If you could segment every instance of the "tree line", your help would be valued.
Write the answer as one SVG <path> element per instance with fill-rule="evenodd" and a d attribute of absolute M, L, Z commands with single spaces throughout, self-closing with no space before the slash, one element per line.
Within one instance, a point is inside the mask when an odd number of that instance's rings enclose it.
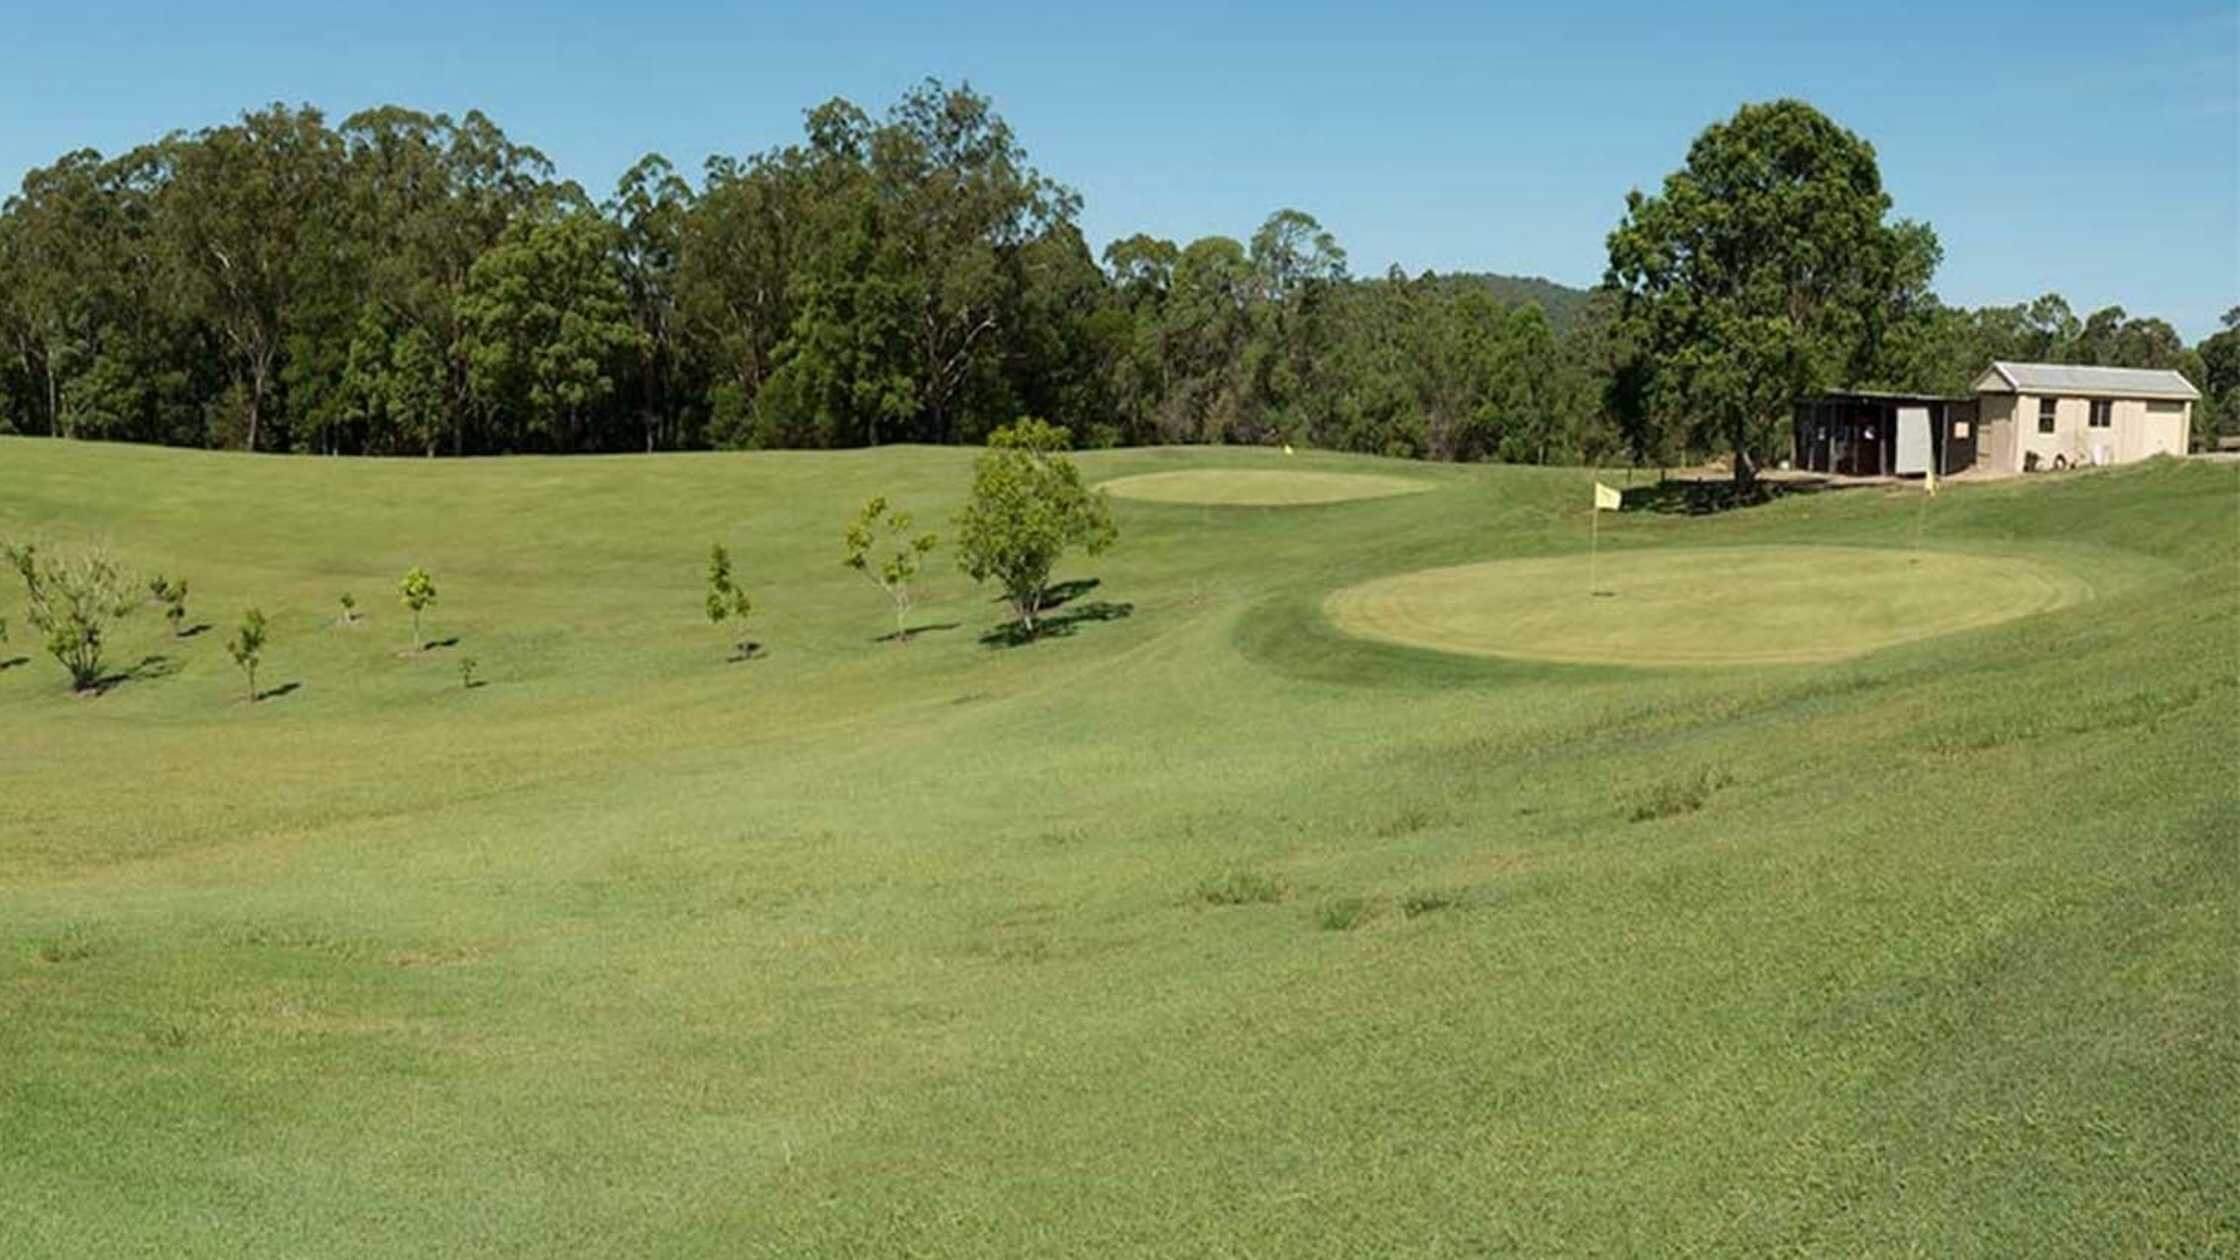
<path fill-rule="evenodd" d="M 756 154 L 708 158 L 695 182 L 653 153 L 597 200 L 479 112 L 455 118 L 383 106 L 330 125 L 317 108 L 273 105 L 223 126 L 173 134 L 112 158 L 80 150 L 30 174 L 0 209 L 0 431 L 271 451 L 420 455 L 977 442 L 1022 414 L 1049 418 L 1091 444 L 1282 441 L 1379 454 L 1521 462 L 1677 461 L 1731 449 L 1749 460 L 1777 453 L 1788 396 L 1837 384 L 1959 392 L 1992 357 L 2178 367 L 2211 395 L 2200 430 L 2240 427 L 2240 347 L 2232 330 L 2189 348 L 2167 322 L 2112 308 L 2077 317 L 2059 297 L 1975 311 L 1941 305 L 1929 287 L 1940 250 L 1928 226 L 1890 219 L 1870 146 L 1796 101 L 1748 107 L 1707 131 L 1659 194 L 1628 198 L 1602 285 L 1564 311 L 1508 300 L 1482 276 L 1351 275 L 1345 250 L 1310 214 L 1283 208 L 1248 235 L 1178 243 L 1138 233 L 1094 253 L 1078 227 L 1079 194 L 1040 172 L 985 95 L 928 80 L 876 116 L 842 99 L 806 111 L 800 140 Z"/>

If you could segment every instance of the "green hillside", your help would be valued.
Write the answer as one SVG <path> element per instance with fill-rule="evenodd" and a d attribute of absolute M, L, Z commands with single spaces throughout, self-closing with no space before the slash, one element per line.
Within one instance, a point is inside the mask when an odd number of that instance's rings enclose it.
<path fill-rule="evenodd" d="M 77 699 L 0 592 L 0 766 L 0 1256 L 1975 1254 L 2203 1253 L 2240 1247 L 2239 800 L 2240 482 L 2232 465 L 2158 463 L 2003 484 L 1806 496 L 1720 517 L 1604 516 L 1605 557 L 1765 545 L 1912 549 L 2058 571 L 2086 595 L 2059 608 L 1826 664 L 1645 670 L 1449 655 L 1341 636 L 1323 612 L 1332 593 L 1407 570 L 1584 553 L 1590 473 L 1193 448 L 1082 455 L 1092 480 L 1201 468 L 1371 473 L 1430 482 L 1430 492 L 1295 507 L 1213 507 L 1116 498 L 1117 548 L 1059 571 L 1074 586 L 1044 640 L 1004 647 L 1002 605 L 937 554 L 911 644 L 895 645 L 883 597 L 840 564 L 843 524 L 874 493 L 947 530 L 972 466 L 967 449 L 447 461 L 286 458 L 0 439 L 0 534 L 104 539 L 137 569 L 187 575 L 192 638 L 139 611 L 113 646 L 122 681 Z M 736 556 L 764 654 L 739 663 L 701 613 L 703 556 L 720 539 Z M 222 641 L 250 602 L 273 617 L 261 703 L 248 705 Z M 415 655 L 394 587 L 418 563 L 441 591 Z M 335 625 L 345 590 L 371 617 Z"/>
<path fill-rule="evenodd" d="M 1463 272 L 1448 277 L 1457 285 L 1482 287 L 1493 298 L 1505 305 L 1520 305 L 1528 302 L 1537 303 L 1547 317 L 1552 328 L 1562 335 L 1574 328 L 1592 294 L 1592 289 L 1568 286 L 1542 277 Z"/>

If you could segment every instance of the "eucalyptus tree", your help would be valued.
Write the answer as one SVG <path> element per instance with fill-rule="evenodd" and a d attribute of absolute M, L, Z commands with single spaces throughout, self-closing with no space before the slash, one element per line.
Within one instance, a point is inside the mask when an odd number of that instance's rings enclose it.
<path fill-rule="evenodd" d="M 1326 393 L 1320 367 L 1331 338 L 1330 299 L 1346 279 L 1346 253 L 1316 219 L 1300 210 L 1286 208 L 1272 213 L 1254 233 L 1250 243 L 1252 335 L 1247 347 L 1244 369 L 1251 393 L 1246 405 L 1249 441 L 1276 433 L 1303 438 L 1316 426 L 1316 410 Z"/>
<path fill-rule="evenodd" d="M 740 445 L 751 433 L 753 405 L 776 364 L 777 352 L 793 319 L 789 294 L 808 183 L 794 158 L 779 153 L 742 162 L 725 156 L 708 159 L 703 187 L 680 225 L 676 271 L 676 302 L 681 331 L 710 379 L 709 411 L 719 437 Z"/>
<path fill-rule="evenodd" d="M 472 394 L 482 414 L 520 425 L 507 435 L 526 445 L 564 452 L 588 447 L 587 415 L 614 395 L 618 373 L 642 349 L 646 335 L 632 323 L 628 294 L 611 265 L 612 227 L 588 208 L 570 207 L 518 221 L 500 242 L 475 262 L 459 301 Z"/>
<path fill-rule="evenodd" d="M 349 155 L 349 210 L 368 251 L 364 290 L 348 353 L 348 394 L 370 449 L 436 452 L 445 441 L 462 453 L 470 444 L 465 422 L 473 404 L 461 302 L 474 262 L 498 242 L 515 219 L 552 199 L 552 166 L 540 151 L 514 142 L 479 110 L 458 118 L 386 106 L 353 114 L 339 130 Z"/>
<path fill-rule="evenodd" d="M 305 279 L 307 261 L 320 256 L 311 245 L 331 238 L 319 230 L 321 217 L 335 213 L 344 149 L 317 109 L 307 105 L 296 109 L 277 103 L 231 123 L 167 142 L 170 175 L 162 186 L 158 216 L 192 305 L 217 333 L 232 372 L 245 448 L 256 451 L 271 407 L 286 330 Z"/>
<path fill-rule="evenodd" d="M 1160 409 L 1159 429 L 1164 440 L 1222 441 L 1247 435 L 1250 383 L 1244 359 L 1252 334 L 1255 276 L 1244 246 L 1232 238 L 1216 236 L 1198 239 L 1182 249 L 1176 263 L 1170 296 L 1163 307 L 1163 350 L 1172 360 L 1171 390 Z"/>
<path fill-rule="evenodd" d="M 121 261 L 115 238 L 122 225 L 109 184 L 109 166 L 96 151 L 84 148 L 25 174 L 20 191 L 5 203 L 6 231 L 0 235 L 0 276 L 12 308 L 11 339 L 28 375 L 34 379 L 47 433 L 54 436 L 76 436 L 79 408 L 74 386 L 92 370 L 115 308 Z"/>
<path fill-rule="evenodd" d="M 656 450 L 664 418 L 675 414 L 674 382 L 679 366 L 678 264 L 683 244 L 683 228 L 692 211 L 693 191 L 661 154 L 647 154 L 624 174 L 603 210 L 611 224 L 615 266 L 623 285 L 637 337 L 638 410 L 647 452 Z"/>

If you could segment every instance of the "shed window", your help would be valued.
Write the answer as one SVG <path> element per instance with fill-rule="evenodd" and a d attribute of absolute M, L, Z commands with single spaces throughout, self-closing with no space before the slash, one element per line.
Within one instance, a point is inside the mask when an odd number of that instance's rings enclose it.
<path fill-rule="evenodd" d="M 2112 423 L 2112 401 L 2105 399 L 2093 399 L 2090 404 L 2089 426 L 2095 428 L 2110 428 Z"/>
<path fill-rule="evenodd" d="M 2056 416 L 2057 398 L 2040 398 L 2038 416 L 2038 433 L 2043 434 L 2053 434 L 2056 430 Z"/>

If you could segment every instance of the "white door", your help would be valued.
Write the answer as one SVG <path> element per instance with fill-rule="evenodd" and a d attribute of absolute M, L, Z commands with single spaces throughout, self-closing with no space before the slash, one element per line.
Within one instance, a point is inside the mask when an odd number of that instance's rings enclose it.
<path fill-rule="evenodd" d="M 1897 409 L 1894 460 L 1894 471 L 1899 474 L 1926 473 L 1930 468 L 1932 441 L 1928 409 L 1919 407 L 1902 407 Z"/>

